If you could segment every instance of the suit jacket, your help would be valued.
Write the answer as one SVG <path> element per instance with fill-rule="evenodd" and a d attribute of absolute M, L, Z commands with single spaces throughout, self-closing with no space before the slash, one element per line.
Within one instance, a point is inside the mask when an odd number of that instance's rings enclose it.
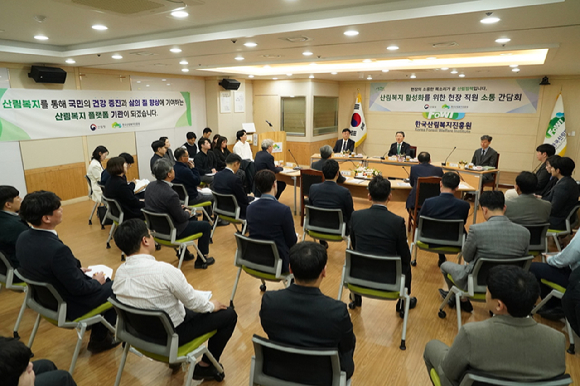
<path fill-rule="evenodd" d="M 164 158 L 156 154 L 154 154 L 150 160 L 150 167 L 152 174 L 153 172 L 153 168 L 157 160 Z"/>
<path fill-rule="evenodd" d="M 251 238 L 263 240 L 271 240 L 275 242 L 277 247 L 280 258 L 283 260 L 283 267 L 282 272 L 289 272 L 289 249 L 296 244 L 297 240 L 292 213 L 289 207 L 277 201 L 273 196 L 267 195 L 262 195 L 259 200 L 253 202 L 248 206 L 246 215 L 248 231 Z"/>
<path fill-rule="evenodd" d="M 135 218 L 144 218 L 141 210 L 145 205 L 143 201 L 141 201 L 135 196 L 134 191 L 124 178 L 117 176 L 111 176 L 107 181 L 104 193 L 105 197 L 117 200 L 119 203 L 124 213 L 124 220 Z"/>
<path fill-rule="evenodd" d="M 549 219 L 551 210 L 551 206 L 550 202 L 538 198 L 532 194 L 522 194 L 512 199 L 506 200 L 506 209 L 505 216 L 509 218 L 512 222 L 519 224 L 534 224 L 547 223 Z"/>
<path fill-rule="evenodd" d="M 242 180 L 238 177 L 229 169 L 224 169 L 216 174 L 214 178 L 213 187 L 212 187 L 215 192 L 225 194 L 233 194 L 235 197 L 240 208 L 240 216 L 245 219 L 246 215 L 246 210 L 249 204 L 249 201 L 243 187 Z"/>
<path fill-rule="evenodd" d="M 338 349 L 341 365 L 341 369 L 347 373 L 347 378 L 351 377 L 354 371 L 353 355 L 356 341 L 351 320 L 345 303 L 331 298 L 323 294 L 318 288 L 301 286 L 293 284 L 287 288 L 276 291 L 268 291 L 263 294 L 260 315 L 262 327 L 271 340 L 282 343 L 309 348 L 331 348 Z M 317 374 L 313 373 L 310 379 L 314 384 L 321 384 L 317 378 Z"/>
<path fill-rule="evenodd" d="M 402 263 L 402 271 L 405 275 L 407 289 L 411 292 L 411 268 L 410 266 L 411 256 L 407 240 L 405 221 L 402 217 L 396 215 L 388 210 L 387 207 L 380 205 L 372 205 L 370 208 L 356 211 L 352 214 L 351 227 L 351 232 L 350 236 L 353 250 L 364 253 L 382 256 L 400 256 Z M 395 279 L 393 271 L 389 280 Z"/>
<path fill-rule="evenodd" d="M 9 260 L 14 268 L 19 268 L 19 263 L 16 257 L 16 253 L 15 249 L 17 240 L 21 233 L 29 229 L 28 224 L 17 215 L 14 215 L 0 210 L 0 250 Z M 6 272 L 0 267 L 0 273 L 5 274 Z"/>
<path fill-rule="evenodd" d="M 188 165 L 181 162 L 176 162 L 175 167 L 174 165 L 175 177 L 173 183 L 183 184 L 185 187 L 187 192 L 190 199 L 198 197 L 198 192 L 197 187 L 201 181 L 200 176 L 198 170 L 194 168 L 192 170 Z"/>
<path fill-rule="evenodd" d="M 558 181 L 559 180 L 555 177 L 551 177 L 550 179 L 543 190 L 540 195 L 541 195 L 542 199 L 547 199 L 547 198 L 550 194 L 553 188 L 556 184 Z"/>
<path fill-rule="evenodd" d="M 110 282 L 102 285 L 95 279 L 90 278 L 81 271 L 81 262 L 75 258 L 70 249 L 53 232 L 31 229 L 21 233 L 16 246 L 16 255 L 20 265 L 19 270 L 23 276 L 32 280 L 51 283 L 67 304 L 67 319 L 75 319 L 104 303 L 112 293 Z"/>
<path fill-rule="evenodd" d="M 202 151 L 200 151 L 195 155 L 194 160 L 195 167 L 198 171 L 201 176 L 212 173 L 212 169 L 217 169 L 217 160 L 214 152 L 208 149 L 207 154 Z"/>
<path fill-rule="evenodd" d="M 167 148 L 166 152 L 163 157 L 165 159 L 167 159 L 173 166 L 176 162 L 175 157 L 174 157 L 172 149 Z"/>
<path fill-rule="evenodd" d="M 496 151 L 492 148 L 488 147 L 486 151 L 485 156 L 482 156 L 482 148 L 475 150 L 474 154 L 471 161 L 475 166 L 488 166 L 495 167 L 497 160 L 498 155 Z"/>
<path fill-rule="evenodd" d="M 346 188 L 338 185 L 333 181 L 325 181 L 321 183 L 311 185 L 309 195 L 309 200 L 311 205 L 316 207 L 332 209 L 341 209 L 343 216 L 344 223 L 348 223 L 353 212 L 353 200 L 350 191 Z"/>
<path fill-rule="evenodd" d="M 540 195 L 541 195 L 548 184 L 552 176 L 551 175 L 546 169 L 546 164 L 544 161 L 539 167 L 536 171 L 535 174 L 537 178 L 538 182 L 536 187 L 535 194 Z"/>
<path fill-rule="evenodd" d="M 401 155 L 410 156 L 411 150 L 411 149 L 409 144 L 403 141 L 401 144 Z M 389 152 L 388 151 L 388 156 L 392 156 L 397 155 L 397 142 L 393 143 L 392 142 Z"/>
<path fill-rule="evenodd" d="M 341 153 L 343 150 L 343 144 L 344 140 L 342 139 L 338 139 L 335 144 L 333 151 L 335 153 Z M 354 152 L 354 148 L 355 144 L 354 140 L 353 140 L 349 138 L 347 142 L 347 146 L 346 150 L 352 153 Z"/>
<path fill-rule="evenodd" d="M 443 177 L 443 172 L 442 168 L 434 166 L 428 163 L 422 163 L 417 165 L 412 166 L 410 170 L 410 177 L 409 177 L 412 188 L 407 199 L 406 204 L 406 209 L 413 209 L 415 206 L 416 195 L 417 189 L 417 179 L 420 177 Z"/>
<path fill-rule="evenodd" d="M 566 228 L 565 223 L 566 218 L 570 213 L 574 206 L 578 203 L 579 191 L 577 183 L 570 177 L 561 177 L 556 183 L 549 194 L 545 199 L 551 203 L 550 224 L 550 229 L 562 230 Z"/>
<path fill-rule="evenodd" d="M 565 373 L 565 338 L 562 333 L 544 325 L 538 323 L 531 318 L 517 318 L 507 315 L 497 315 L 484 321 L 469 323 L 462 326 L 452 345 L 446 353 L 439 374 L 450 380 L 453 385 L 459 384 L 465 372 L 469 369 L 480 371 L 499 377 L 517 381 L 533 381 L 549 379 Z"/>
<path fill-rule="evenodd" d="M 273 171 L 275 173 L 279 173 L 284 169 L 281 167 L 276 167 L 274 163 L 274 158 L 269 152 L 265 150 L 260 150 L 262 151 L 257 152 L 254 163 L 256 171 L 257 172 L 261 170 L 266 169 Z"/>
<path fill-rule="evenodd" d="M 322 171 L 323 166 L 325 165 L 328 160 L 329 159 L 320 159 L 320 160 L 313 162 L 311 166 L 312 169 Z M 342 183 L 347 179 L 339 172 L 339 176 L 337 180 L 337 183 Z"/>
<path fill-rule="evenodd" d="M 150 183 L 145 191 L 145 209 L 155 213 L 168 213 L 177 229 L 177 235 L 180 235 L 184 231 L 188 224 L 191 216 L 182 207 L 177 193 L 172 188 L 170 182 L 156 180 Z"/>
<path fill-rule="evenodd" d="M 418 216 L 422 216 L 445 220 L 462 219 L 466 224 L 470 209 L 470 204 L 463 200 L 456 198 L 452 193 L 441 193 L 439 196 L 426 199 L 423 204 Z"/>

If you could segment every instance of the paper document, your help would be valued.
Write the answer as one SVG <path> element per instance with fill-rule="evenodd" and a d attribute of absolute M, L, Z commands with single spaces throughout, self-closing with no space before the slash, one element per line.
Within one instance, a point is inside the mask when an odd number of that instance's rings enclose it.
<path fill-rule="evenodd" d="M 146 188 L 146 186 L 151 182 L 147 179 L 143 179 L 139 180 L 135 180 L 135 187 L 134 192 L 137 193 L 138 193 Z"/>
<path fill-rule="evenodd" d="M 407 183 L 403 181 L 397 181 L 397 186 L 404 187 L 409 187 L 411 186 L 410 183 Z"/>
<path fill-rule="evenodd" d="M 462 189 L 469 189 L 470 187 L 469 185 L 463 182 L 460 182 L 459 188 Z"/>
<path fill-rule="evenodd" d="M 199 189 L 199 192 L 206 194 L 211 195 L 212 193 L 211 189 L 207 187 L 203 187 L 205 188 Z"/>
<path fill-rule="evenodd" d="M 205 174 L 203 175 L 205 176 L 215 176 L 216 173 L 207 173 Z"/>
<path fill-rule="evenodd" d="M 204 299 L 210 300 L 212 296 L 212 292 L 210 291 L 205 291 L 195 290 L 194 288 L 195 293 L 200 296 L 206 298 Z"/>
<path fill-rule="evenodd" d="M 89 277 L 92 278 L 94 274 L 101 272 L 103 272 L 103 273 L 107 279 L 111 279 L 113 274 L 113 269 L 105 265 L 94 265 L 87 267 L 91 270 L 84 273 Z"/>

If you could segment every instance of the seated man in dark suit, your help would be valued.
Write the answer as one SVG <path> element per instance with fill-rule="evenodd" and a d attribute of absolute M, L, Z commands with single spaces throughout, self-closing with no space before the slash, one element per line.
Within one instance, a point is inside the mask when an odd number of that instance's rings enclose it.
<path fill-rule="evenodd" d="M 176 149 L 174 154 L 176 159 L 176 164 L 174 165 L 175 179 L 171 182 L 184 185 L 189 197 L 188 205 L 195 205 L 200 203 L 209 201 L 213 203 L 214 200 L 213 195 L 200 192 L 197 188 L 201 181 L 200 175 L 197 169 L 189 167 L 189 155 L 187 150 L 184 147 Z M 207 207 L 210 211 L 211 216 L 211 207 Z"/>
<path fill-rule="evenodd" d="M 332 157 L 333 153 L 333 149 L 328 145 L 325 145 L 320 148 L 320 153 L 321 159 L 312 163 L 311 167 L 312 169 L 322 171 L 323 166 L 325 165 L 328 160 Z M 342 183 L 347 179 L 339 172 L 339 176 L 337 180 L 337 183 Z"/>
<path fill-rule="evenodd" d="M 412 210 L 415 206 L 417 187 L 417 179 L 420 177 L 443 177 L 443 172 L 442 168 L 431 165 L 430 153 L 426 152 L 421 152 L 418 156 L 419 164 L 411 167 L 409 180 L 412 187 L 406 202 L 406 206 L 407 210 Z"/>
<path fill-rule="evenodd" d="M 537 184 L 534 193 L 538 195 L 541 195 L 551 178 L 551 173 L 547 171 L 546 166 L 546 160 L 555 154 L 555 148 L 553 145 L 544 143 L 540 145 L 536 148 L 536 157 L 541 163 L 534 172 L 537 178 Z"/>
<path fill-rule="evenodd" d="M 151 145 L 152 149 L 154 152 L 154 154 L 150 160 L 150 168 L 153 174 L 153 168 L 157 160 L 164 158 L 164 157 L 166 153 L 167 149 L 165 146 L 165 142 L 160 140 L 155 140 Z"/>
<path fill-rule="evenodd" d="M 255 171 L 258 172 L 261 170 L 267 169 L 277 173 L 281 172 L 284 169 L 281 167 L 276 167 L 274 163 L 274 158 L 271 154 L 273 150 L 274 141 L 270 139 L 266 139 L 262 141 L 261 148 L 263 149 L 257 153 L 254 161 L 255 167 Z M 276 199 L 279 199 L 282 193 L 286 187 L 286 183 L 282 181 L 277 181 L 277 188 Z M 256 196 L 262 194 L 258 191 L 256 191 Z"/>
<path fill-rule="evenodd" d="M 537 184 L 537 177 L 533 173 L 524 171 L 519 174 L 516 178 L 515 184 L 515 189 L 518 195 L 517 197 L 506 199 L 506 209 L 505 216 L 509 218 L 512 222 L 523 225 L 547 223 L 551 212 L 551 203 L 534 196 L 534 194 Z"/>
<path fill-rule="evenodd" d="M 19 196 L 19 192 L 15 187 L 3 185 L 0 188 L 0 252 L 10 261 L 13 268 L 18 268 L 19 264 L 15 250 L 17 239 L 21 233 L 29 229 L 29 225 L 18 216 L 22 200 Z M 0 273 L 5 274 L 3 263 L 0 267 Z M 13 281 L 21 282 L 15 275 Z"/>
<path fill-rule="evenodd" d="M 27 195 L 22 202 L 20 209 L 20 216 L 26 221 L 32 225 L 32 229 L 25 231 L 19 236 L 16 246 L 16 256 L 20 263 L 19 272 L 25 277 L 31 280 L 50 283 L 67 303 L 67 320 L 74 320 L 107 302 L 108 297 L 112 295 L 112 281 L 106 279 L 102 272 L 94 274 L 91 278 L 85 274 L 87 268 L 82 267 L 80 261 L 74 257 L 71 250 L 59 238 L 55 229 L 63 220 L 63 209 L 59 198 L 54 193 L 46 191 L 37 191 Z M 90 341 L 87 349 L 95 354 L 115 347 L 120 342 L 115 342 L 114 335 L 102 324 L 92 325 Z M 102 315 L 113 326 L 116 322 L 116 314 L 114 309 L 109 309 Z"/>
<path fill-rule="evenodd" d="M 391 198 L 391 185 L 389 181 L 381 176 L 375 176 L 368 185 L 368 199 L 373 203 L 370 208 L 353 212 L 351 224 L 351 241 L 353 250 L 363 253 L 382 256 L 400 256 L 402 263 L 402 272 L 405 276 L 405 285 L 410 295 L 412 278 L 410 265 L 411 257 L 408 243 L 404 218 L 396 215 L 387 209 L 387 203 Z M 411 297 L 410 304 L 410 309 L 415 308 L 417 301 L 416 297 Z M 403 301 L 399 300 L 396 307 L 397 311 L 403 309 Z M 355 305 L 360 306 L 362 302 L 358 294 L 355 298 Z"/>
<path fill-rule="evenodd" d="M 207 138 L 203 137 L 198 140 L 199 152 L 195 155 L 194 160 L 195 167 L 198 171 L 200 175 L 201 181 L 208 184 L 212 184 L 214 177 L 213 173 L 216 173 L 217 164 L 217 160 L 215 154 L 211 149 L 211 141 Z"/>
<path fill-rule="evenodd" d="M 294 274 L 295 282 L 285 289 L 276 291 L 268 291 L 263 294 L 260 314 L 261 324 L 268 337 L 275 342 L 308 348 L 327 348 L 338 349 L 340 358 L 341 370 L 346 372 L 348 378 L 352 377 L 354 370 L 353 355 L 356 341 L 350 316 L 346 306 L 343 302 L 331 298 L 323 294 L 319 288 L 322 281 L 326 276 L 327 254 L 325 250 L 321 245 L 311 242 L 300 242 L 290 249 L 290 271 Z M 309 375 L 309 380 L 314 384 L 322 384 L 315 373 Z"/>
<path fill-rule="evenodd" d="M 474 154 L 471 161 L 475 166 L 484 166 L 491 167 L 495 168 L 497 162 L 498 154 L 493 148 L 489 147 L 492 140 L 492 137 L 488 135 L 484 135 L 480 138 L 481 142 L 481 149 L 475 150 Z M 493 174 L 485 174 L 480 178 L 483 178 L 483 183 L 493 181 Z"/>
<path fill-rule="evenodd" d="M 557 178 L 552 176 L 552 169 L 551 164 L 556 162 L 562 157 L 558 155 L 554 155 L 547 158 L 545 164 L 545 168 L 547 172 L 550 176 L 550 178 L 548 182 L 541 193 L 538 195 L 540 195 L 542 199 L 546 199 L 550 194 L 553 188 L 558 181 L 558 179 Z"/>
<path fill-rule="evenodd" d="M 251 200 L 246 194 L 244 190 L 242 181 L 236 174 L 239 169 L 242 160 L 240 156 L 234 153 L 230 153 L 226 158 L 226 168 L 215 175 L 213 186 L 213 190 L 218 193 L 225 194 L 231 194 L 235 196 L 237 203 L 240 208 L 240 217 L 246 219 L 246 210 Z"/>
<path fill-rule="evenodd" d="M 342 152 L 353 153 L 354 151 L 355 142 L 351 139 L 350 140 L 351 130 L 348 128 L 344 128 L 342 131 L 342 135 L 343 139 L 341 139 L 337 140 L 333 150 L 334 153 L 340 153 Z"/>
<path fill-rule="evenodd" d="M 411 156 L 411 149 L 408 143 L 404 142 L 405 134 L 403 131 L 396 131 L 396 142 L 391 144 L 390 149 L 387 156 Z"/>
<path fill-rule="evenodd" d="M 437 197 L 429 198 L 424 202 L 419 215 L 436 219 L 442 219 L 451 220 L 460 219 L 464 220 L 464 224 L 466 224 L 470 209 L 470 204 L 463 200 L 457 198 L 453 195 L 457 190 L 460 183 L 460 176 L 455 172 L 446 172 L 443 176 L 440 183 L 441 194 Z M 439 253 L 438 267 L 446 260 L 445 254 Z"/>
<path fill-rule="evenodd" d="M 530 382 L 550 379 L 563 374 L 566 370 L 565 338 L 562 333 L 550 327 L 538 323 L 529 317 L 540 291 L 533 275 L 516 266 L 497 266 L 490 269 L 487 283 L 486 306 L 495 316 L 483 321 L 468 323 L 462 326 L 451 347 L 438 340 L 433 340 L 427 343 L 424 353 L 424 358 L 428 372 L 435 371 L 443 386 L 458 385 L 467 370 L 483 372 L 489 375 L 520 382 Z"/>
<path fill-rule="evenodd" d="M 569 283 L 565 293 L 562 299 L 563 310 L 566 318 L 576 335 L 580 336 L 580 267 L 577 267 L 571 274 L 569 278 Z"/>
<path fill-rule="evenodd" d="M 579 191 L 577 183 L 571 176 L 575 168 L 575 162 L 568 157 L 562 157 L 553 161 L 551 165 L 552 176 L 558 179 L 558 180 L 545 200 L 551 202 L 551 211 L 549 220 L 550 224 L 550 229 L 558 230 L 562 230 L 566 229 L 565 220 L 575 205 L 578 204 Z M 575 221 L 574 215 L 571 220 Z"/>
<path fill-rule="evenodd" d="M 145 209 L 152 212 L 169 214 L 177 230 L 177 235 L 176 239 L 181 239 L 198 233 L 202 233 L 202 237 L 198 239 L 198 248 L 207 261 L 205 262 L 198 256 L 193 268 L 200 269 L 205 269 L 210 265 L 215 264 L 215 259 L 208 256 L 211 227 L 209 223 L 205 221 L 197 221 L 196 217 L 192 215 L 191 211 L 181 205 L 178 194 L 171 188 L 171 182 L 175 177 L 175 173 L 171 163 L 167 160 L 164 159 L 157 161 L 154 167 L 154 173 L 156 180 L 150 183 L 147 188 L 145 198 Z M 189 261 L 196 257 L 187 249 L 184 260 Z M 179 257 L 179 251 L 176 249 L 177 253 Z"/>
<path fill-rule="evenodd" d="M 277 201 L 275 197 L 277 187 L 275 174 L 269 170 L 262 170 L 256 174 L 255 179 L 256 186 L 262 193 L 260 199 L 253 202 L 248 206 L 246 215 L 248 232 L 251 238 L 263 240 L 273 240 L 276 244 L 280 258 L 283 260 L 283 267 L 282 272 L 289 272 L 288 268 L 289 260 L 289 251 L 292 246 L 296 244 L 297 240 L 292 213 L 289 207 Z"/>
<path fill-rule="evenodd" d="M 309 193 L 309 197 L 310 205 L 317 207 L 331 209 L 341 209 L 343 216 L 343 220 L 347 225 L 347 235 L 349 231 L 349 221 L 354 209 L 352 196 L 350 192 L 347 188 L 337 185 L 337 179 L 340 174 L 338 162 L 332 159 L 327 161 L 322 170 L 324 175 L 325 181 L 321 183 L 311 185 Z"/>

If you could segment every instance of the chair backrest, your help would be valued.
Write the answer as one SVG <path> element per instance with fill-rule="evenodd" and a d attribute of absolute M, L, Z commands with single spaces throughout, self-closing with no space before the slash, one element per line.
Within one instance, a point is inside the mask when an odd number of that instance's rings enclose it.
<path fill-rule="evenodd" d="M 144 215 L 146 224 L 152 235 L 156 238 L 173 242 L 175 242 L 177 234 L 177 231 L 171 218 L 168 213 L 157 213 L 141 209 Z"/>
<path fill-rule="evenodd" d="M 261 240 L 255 239 L 235 233 L 237 248 L 235 258 L 235 265 L 239 267 L 244 266 L 263 272 L 274 274 L 278 277 L 281 275 L 283 262 L 279 255 L 275 242 L 271 240 Z"/>
<path fill-rule="evenodd" d="M 240 219 L 240 214 L 241 210 L 237 202 L 236 197 L 232 194 L 226 194 L 218 193 L 212 190 L 212 194 L 214 197 L 214 202 L 213 211 L 217 214 L 235 218 L 236 219 Z"/>
<path fill-rule="evenodd" d="M 180 184 L 172 183 L 172 187 L 174 191 L 178 194 L 181 204 L 187 206 L 189 201 L 189 197 L 186 189 L 184 185 Z"/>
<path fill-rule="evenodd" d="M 108 300 L 116 310 L 117 316 L 116 333 L 117 339 L 126 342 L 134 347 L 154 354 L 171 357 L 171 351 L 174 350 L 174 356 L 177 352 L 178 340 L 178 335 L 175 333 L 173 324 L 170 318 L 166 312 L 158 309 L 148 310 L 136 308 L 122 303 L 113 294 Z"/>
<path fill-rule="evenodd" d="M 412 158 L 416 158 L 417 154 L 417 147 L 415 146 L 410 146 L 410 157 Z"/>
<path fill-rule="evenodd" d="M 440 185 L 441 177 L 419 177 L 416 182 L 417 186 L 415 202 L 415 210 L 418 212 L 425 200 L 432 197 L 440 196 Z"/>
<path fill-rule="evenodd" d="M 528 271 L 534 257 L 535 256 L 523 256 L 525 257 L 509 258 L 498 258 L 494 259 L 486 258 L 479 258 L 476 262 L 472 274 L 469 275 L 468 280 L 468 288 L 471 295 L 471 286 L 473 289 L 473 293 L 485 293 L 487 288 L 487 280 L 490 269 L 496 266 L 505 265 L 512 265 L 517 266 L 527 271 Z"/>
<path fill-rule="evenodd" d="M 305 208 L 306 212 L 304 226 L 304 231 L 308 230 L 316 232 L 337 235 L 341 235 L 344 237 L 346 233 L 346 225 L 343 220 L 343 215 L 341 209 L 332 209 L 322 208 L 306 205 Z"/>
<path fill-rule="evenodd" d="M 124 213 L 118 201 L 114 199 L 108 198 L 103 195 L 102 198 L 105 203 L 107 207 L 106 218 L 107 218 L 120 224 L 123 223 Z"/>
<path fill-rule="evenodd" d="M 448 220 L 429 218 L 431 217 L 420 216 L 419 219 L 416 240 L 427 244 L 431 243 L 448 246 L 458 247 L 462 247 L 464 239 L 464 220 L 460 219 L 456 220 Z"/>
<path fill-rule="evenodd" d="M 572 383 L 571 375 L 565 374 L 547 380 L 539 381 L 532 381 L 520 382 L 499 378 L 493 375 L 469 370 L 462 379 L 460 386 L 566 386 Z"/>
<path fill-rule="evenodd" d="M 66 303 L 57 291 L 51 284 L 32 280 L 25 277 L 16 269 L 14 272 L 17 277 L 27 284 L 28 289 L 26 297 L 26 302 L 27 306 L 41 315 L 49 319 L 57 321 L 59 326 L 63 325 L 66 321 L 67 304 Z"/>
<path fill-rule="evenodd" d="M 255 364 L 253 370 L 253 383 L 265 386 L 293 386 L 308 385 L 341 386 L 341 378 L 340 360 L 336 349 L 324 349 L 302 348 L 274 342 L 260 336 L 254 335 L 252 339 L 255 353 Z"/>
<path fill-rule="evenodd" d="M 90 179 L 88 175 L 86 175 L 84 176 L 87 182 L 88 186 L 88 194 L 89 198 L 91 197 L 93 193 L 92 184 Z"/>
<path fill-rule="evenodd" d="M 404 280 L 402 280 L 402 264 L 400 256 L 380 256 L 367 254 L 347 249 L 346 252 L 345 275 L 345 284 L 351 283 L 352 284 L 376 290 L 393 292 L 398 291 L 403 292 L 404 284 Z"/>
<path fill-rule="evenodd" d="M 566 227 L 568 232 L 570 232 L 576 227 L 577 227 L 580 221 L 579 216 L 578 218 L 577 213 L 580 208 L 580 202 L 574 206 L 569 214 L 566 219 Z"/>
<path fill-rule="evenodd" d="M 322 171 L 311 169 L 300 169 L 300 181 L 301 197 L 308 197 L 311 185 L 319 183 L 324 182 L 324 176 Z"/>
<path fill-rule="evenodd" d="M 550 225 L 549 223 L 544 223 L 542 224 L 519 224 L 526 228 L 530 233 L 530 243 L 528 249 L 530 251 L 537 251 L 542 252 L 546 250 L 546 235 Z"/>
<path fill-rule="evenodd" d="M 14 268 L 11 261 L 0 251 L 0 282 L 5 284 L 6 288 L 11 289 L 17 289 L 21 291 L 25 288 L 21 286 L 13 286 L 14 276 Z"/>

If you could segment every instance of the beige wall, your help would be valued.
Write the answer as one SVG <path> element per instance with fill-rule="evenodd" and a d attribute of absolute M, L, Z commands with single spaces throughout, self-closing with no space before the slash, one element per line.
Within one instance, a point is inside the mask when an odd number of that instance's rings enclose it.
<path fill-rule="evenodd" d="M 71 137 L 69 138 L 62 138 L 26 141 L 21 141 L 20 145 L 24 170 L 70 164 L 81 162 L 85 162 L 83 139 L 82 137 Z"/>

